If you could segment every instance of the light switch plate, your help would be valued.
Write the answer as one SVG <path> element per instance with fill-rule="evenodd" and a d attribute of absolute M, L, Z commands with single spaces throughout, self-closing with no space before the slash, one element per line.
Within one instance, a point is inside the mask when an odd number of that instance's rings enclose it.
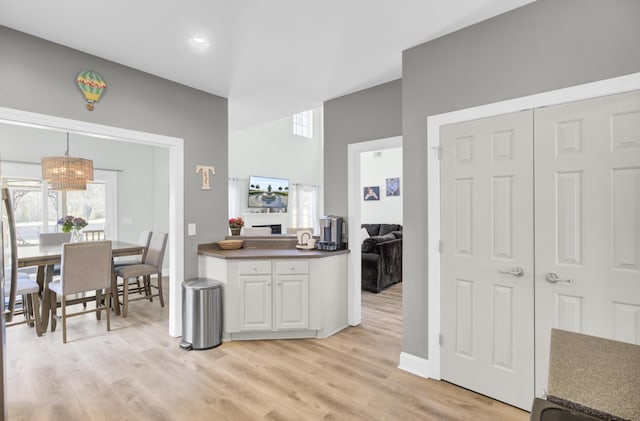
<path fill-rule="evenodd" d="M 196 234 L 196 224 L 194 223 L 189 223 L 188 226 L 188 235 L 191 236 L 195 236 Z"/>

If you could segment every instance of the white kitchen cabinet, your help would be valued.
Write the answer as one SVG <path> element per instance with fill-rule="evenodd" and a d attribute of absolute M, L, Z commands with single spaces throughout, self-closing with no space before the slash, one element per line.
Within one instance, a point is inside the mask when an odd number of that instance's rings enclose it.
<path fill-rule="evenodd" d="M 220 280 L 223 284 L 223 303 L 224 333 L 224 340 L 272 339 L 327 337 L 347 326 L 347 255 L 327 253 L 325 257 L 305 259 L 301 258 L 277 259 L 262 258 L 248 259 L 215 258 L 215 253 L 199 256 L 199 276 Z"/>

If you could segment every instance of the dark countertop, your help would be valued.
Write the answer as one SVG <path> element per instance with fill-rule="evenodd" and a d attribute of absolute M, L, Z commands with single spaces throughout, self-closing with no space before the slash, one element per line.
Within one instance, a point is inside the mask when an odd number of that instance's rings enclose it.
<path fill-rule="evenodd" d="M 198 254 L 201 255 L 225 259 L 276 259 L 299 258 L 321 258 L 350 253 L 348 249 L 333 251 L 322 251 L 315 249 L 310 250 L 296 249 L 297 237 L 294 235 L 273 235 L 271 236 L 235 236 L 225 237 L 228 239 L 238 239 L 243 240 L 243 247 L 236 250 L 222 250 L 216 242 L 201 244 L 198 245 Z"/>
<path fill-rule="evenodd" d="M 322 258 L 329 257 L 341 254 L 349 254 L 349 250 L 328 251 L 312 250 L 286 249 L 274 249 L 243 248 L 235 250 L 227 250 L 208 248 L 208 249 L 199 249 L 198 254 L 201 255 L 225 259 L 269 259 L 292 258 Z"/>

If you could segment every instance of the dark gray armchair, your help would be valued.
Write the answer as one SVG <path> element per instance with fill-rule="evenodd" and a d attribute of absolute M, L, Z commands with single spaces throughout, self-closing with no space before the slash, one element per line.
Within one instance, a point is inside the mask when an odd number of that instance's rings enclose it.
<path fill-rule="evenodd" d="M 392 285 L 402 281 L 402 226 L 395 224 L 362 224 L 363 228 L 367 229 L 370 237 L 364 240 L 362 244 L 362 289 L 377 293 L 386 288 Z"/>

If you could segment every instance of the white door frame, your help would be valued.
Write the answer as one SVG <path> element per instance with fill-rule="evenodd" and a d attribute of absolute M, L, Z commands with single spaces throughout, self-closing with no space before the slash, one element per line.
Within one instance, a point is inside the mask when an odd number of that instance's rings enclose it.
<path fill-rule="evenodd" d="M 113 140 L 167 148 L 169 152 L 169 235 L 171 239 L 169 243 L 169 275 L 170 279 L 169 290 L 169 335 L 176 337 L 181 335 L 182 322 L 181 301 L 181 283 L 184 273 L 184 145 L 183 139 L 161 135 L 103 125 L 13 109 L 0 107 L 0 123 L 29 126 L 59 131 L 71 132 L 106 138 Z"/>
<path fill-rule="evenodd" d="M 348 275 L 348 324 L 355 327 L 361 323 L 361 248 L 360 237 L 362 192 L 361 191 L 361 152 L 367 152 L 402 147 L 402 136 L 393 137 L 349 144 L 348 148 L 348 225 L 347 223 L 349 244 Z"/>
<path fill-rule="evenodd" d="M 427 159 L 428 179 L 428 293 L 428 360 L 421 364 L 422 370 L 414 373 L 428 378 L 441 379 L 441 364 L 439 340 L 441 316 L 440 295 L 440 256 L 439 252 L 440 230 L 440 166 L 438 156 L 440 141 L 440 126 L 519 111 L 620 93 L 640 89 L 640 72 L 628 75 L 509 100 L 427 117 L 427 135 L 428 155 Z"/>

